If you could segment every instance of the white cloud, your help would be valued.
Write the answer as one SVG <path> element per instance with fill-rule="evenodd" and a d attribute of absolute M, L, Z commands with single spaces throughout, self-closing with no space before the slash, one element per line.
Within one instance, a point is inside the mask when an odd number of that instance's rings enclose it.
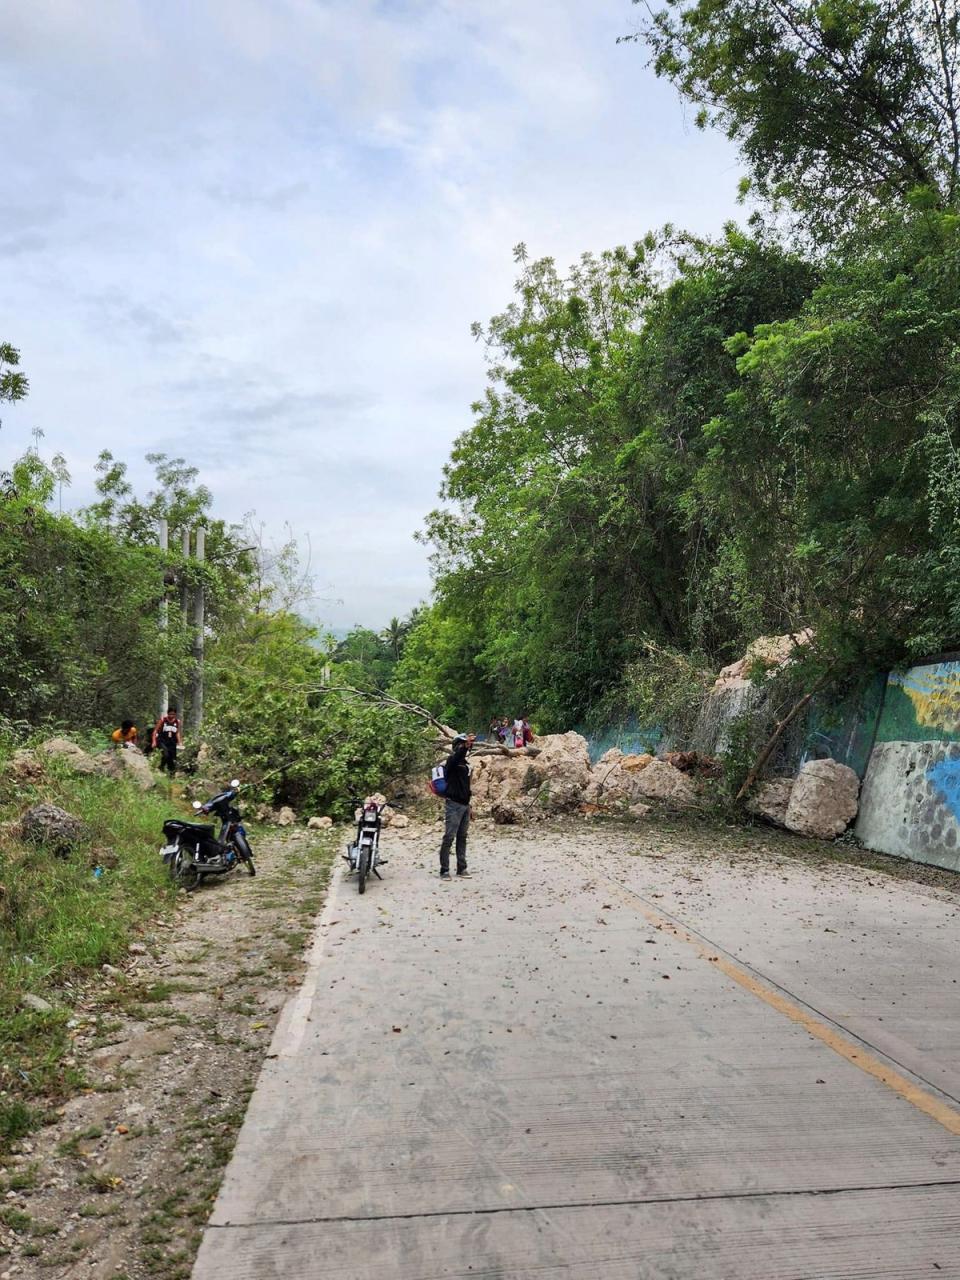
<path fill-rule="evenodd" d="M 434 500 L 442 464 L 484 382 L 484 362 L 468 328 L 510 300 L 515 242 L 561 261 L 637 237 L 667 219 L 708 232 L 734 211 L 736 169 L 726 143 L 688 131 L 673 92 L 645 71 L 642 50 L 613 42 L 634 20 L 626 0 L 228 0 L 155 4 L 125 0 L 34 0 L 5 14 L 0 59 L 0 103 L 5 109 L 5 193 L 0 199 L 0 256 L 4 309 L 0 337 L 20 345 L 33 388 L 29 401 L 4 411 L 3 451 L 28 444 L 30 427 L 42 426 L 48 447 L 68 452 L 79 502 L 99 448 L 130 459 L 145 482 L 141 454 L 154 447 L 198 460 L 224 514 L 235 518 L 254 507 L 269 524 L 309 531 L 319 580 L 345 603 L 327 611 L 330 622 L 375 624 L 414 605 L 428 590 L 426 553 L 410 536 Z"/>

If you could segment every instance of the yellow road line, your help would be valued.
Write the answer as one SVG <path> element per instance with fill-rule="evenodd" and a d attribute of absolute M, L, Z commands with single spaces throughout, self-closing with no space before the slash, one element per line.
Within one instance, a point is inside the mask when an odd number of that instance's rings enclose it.
<path fill-rule="evenodd" d="M 702 958 L 717 968 L 741 987 L 800 1026 L 840 1056 L 881 1083 L 956 1136 L 960 1136 L 960 1112 L 874 1056 L 861 1045 L 849 1039 L 804 1007 L 768 985 L 730 958 L 711 949 L 699 938 L 646 904 L 638 896 L 627 891 L 629 902 L 652 924 L 694 948 Z"/>

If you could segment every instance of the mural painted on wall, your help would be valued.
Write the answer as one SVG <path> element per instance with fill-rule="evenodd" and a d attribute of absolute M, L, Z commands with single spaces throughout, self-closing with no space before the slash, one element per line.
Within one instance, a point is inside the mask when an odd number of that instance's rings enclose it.
<path fill-rule="evenodd" d="M 875 744 L 862 794 L 856 832 L 870 848 L 960 870 L 960 661 L 940 661 L 889 674 Z"/>
<path fill-rule="evenodd" d="M 946 661 L 918 666 L 902 672 L 891 672 L 888 678 L 885 700 L 877 736 L 877 741 L 960 741 L 960 662 Z"/>
<path fill-rule="evenodd" d="M 797 768 L 810 759 L 829 757 L 852 768 L 860 778 L 864 776 L 875 739 L 878 722 L 886 692 L 887 678 L 883 673 L 863 678 L 861 685 L 841 701 L 814 699 L 808 719 L 802 757 L 795 762 Z"/>

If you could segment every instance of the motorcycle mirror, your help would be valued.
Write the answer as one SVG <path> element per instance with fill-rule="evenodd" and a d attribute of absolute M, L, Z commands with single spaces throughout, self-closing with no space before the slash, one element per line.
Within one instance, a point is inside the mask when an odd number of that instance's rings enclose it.
<path fill-rule="evenodd" d="M 230 788 L 237 788 L 241 785 L 239 779 L 233 779 L 230 783 Z"/>
<path fill-rule="evenodd" d="M 195 801 L 191 803 L 194 810 L 200 810 L 202 806 L 200 801 Z"/>

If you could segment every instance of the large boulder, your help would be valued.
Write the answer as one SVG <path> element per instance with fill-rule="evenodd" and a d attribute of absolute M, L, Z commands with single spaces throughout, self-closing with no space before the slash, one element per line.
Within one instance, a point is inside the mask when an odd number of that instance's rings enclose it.
<path fill-rule="evenodd" d="M 533 770 L 533 760 L 526 756 L 491 755 L 480 757 L 470 762 L 471 772 L 471 792 L 474 809 L 479 813 L 489 813 L 498 801 L 518 797 L 531 787 L 538 784 L 538 776 Z"/>
<path fill-rule="evenodd" d="M 35 752 L 25 749 L 16 751 L 11 758 L 8 767 L 10 773 L 17 782 L 32 783 L 40 781 L 44 776 L 44 765 Z"/>
<path fill-rule="evenodd" d="M 157 785 L 157 775 L 153 772 L 147 759 L 137 747 L 127 746 L 116 749 L 112 748 L 97 758 L 98 771 L 109 777 L 116 779 L 127 779 L 145 792 Z"/>
<path fill-rule="evenodd" d="M 670 763 L 647 754 L 624 754 L 613 748 L 603 756 L 593 768 L 590 782 L 583 795 L 583 803 L 609 809 L 630 809 L 652 799 L 664 801 L 676 806 L 687 807 L 697 804 L 699 798 L 696 788 L 684 772 Z"/>
<path fill-rule="evenodd" d="M 802 767 L 792 788 L 784 819 L 784 826 L 796 833 L 823 839 L 832 839 L 842 833 L 858 811 L 859 779 L 854 770 L 832 759 L 811 760 Z"/>
<path fill-rule="evenodd" d="M 779 826 L 786 826 L 786 814 L 794 784 L 793 778 L 778 778 L 761 783 L 751 794 L 745 803 L 745 809 L 755 816 L 763 818 Z"/>
<path fill-rule="evenodd" d="M 99 772 L 99 765 L 96 759 L 73 742 L 64 738 L 54 737 L 41 744 L 37 750 L 39 754 L 60 760 L 73 772 L 81 774 L 94 774 Z"/>
<path fill-rule="evenodd" d="M 694 785 L 685 774 L 664 760 L 654 760 L 639 773 L 635 775 L 637 791 L 640 797 L 662 801 L 678 807 L 689 807 L 699 804 L 699 795 Z"/>
<path fill-rule="evenodd" d="M 743 658 L 723 668 L 718 675 L 713 687 L 714 692 L 750 683 L 749 672 L 759 667 L 769 669 L 780 669 L 794 661 L 799 651 L 811 643 L 814 634 L 812 629 L 804 628 L 795 633 L 759 637 L 750 644 Z"/>
<path fill-rule="evenodd" d="M 80 819 L 57 806 L 49 803 L 43 803 L 30 807 L 22 816 L 19 824 L 20 836 L 26 841 L 61 856 L 67 856 L 85 836 L 85 825 Z"/>

